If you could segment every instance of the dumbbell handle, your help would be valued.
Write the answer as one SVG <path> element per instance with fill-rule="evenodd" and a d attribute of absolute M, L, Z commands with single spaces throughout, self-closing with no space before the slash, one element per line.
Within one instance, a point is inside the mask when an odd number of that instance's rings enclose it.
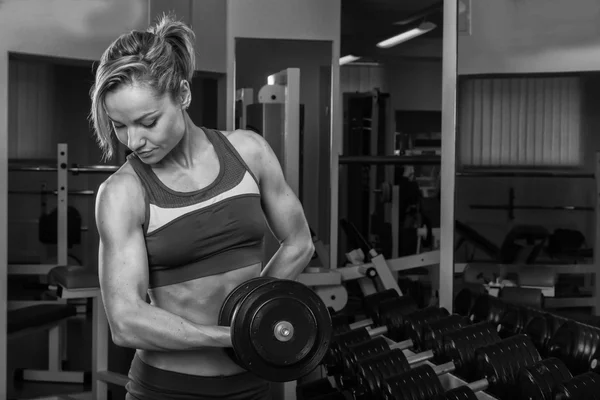
<path fill-rule="evenodd" d="M 353 323 L 349 325 L 350 330 L 358 329 L 359 328 L 368 327 L 372 325 L 373 325 L 374 321 L 372 319 L 368 318 L 368 319 L 361 320 Z M 384 327 L 379 327 L 382 328 Z M 387 332 L 387 327 L 386 330 Z"/>
<path fill-rule="evenodd" d="M 433 366 L 433 369 L 437 376 L 444 375 L 444 374 L 453 372 L 455 370 L 455 366 L 454 362 L 449 362 L 442 364 Z M 473 392 L 477 392 L 485 390 L 489 387 L 489 381 L 484 378 L 470 383 L 466 384 Z"/>
<path fill-rule="evenodd" d="M 430 360 L 434 358 L 434 354 L 432 350 L 429 350 L 410 356 L 407 357 L 408 364 L 411 365 L 422 362 Z M 446 363 L 448 364 L 452 364 L 452 368 L 454 368 L 454 363 Z M 437 367 L 441 367 L 447 364 L 443 364 L 439 366 Z M 398 342 L 401 343 L 403 342 Z M 440 373 L 441 374 L 444 372 Z"/>
<path fill-rule="evenodd" d="M 388 330 L 387 326 L 383 326 L 372 328 L 368 327 L 374 322 L 370 319 L 366 319 L 364 320 L 358 321 L 350 325 L 351 330 L 367 327 L 367 331 L 372 338 L 387 334 Z M 392 344 L 390 347 L 392 349 L 398 348 L 399 349 L 407 349 L 414 346 L 414 342 L 410 339 Z"/>

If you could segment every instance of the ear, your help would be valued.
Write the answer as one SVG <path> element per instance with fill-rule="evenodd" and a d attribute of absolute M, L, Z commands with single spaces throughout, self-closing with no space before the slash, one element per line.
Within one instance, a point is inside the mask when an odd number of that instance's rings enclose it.
<path fill-rule="evenodd" d="M 186 80 L 182 80 L 180 84 L 179 97 L 180 102 L 183 109 L 187 109 L 191 103 L 192 98 L 191 89 L 188 81 Z"/>

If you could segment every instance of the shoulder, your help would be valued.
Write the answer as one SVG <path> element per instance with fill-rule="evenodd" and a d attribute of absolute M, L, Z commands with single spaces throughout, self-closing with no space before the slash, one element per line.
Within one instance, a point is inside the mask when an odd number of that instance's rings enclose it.
<path fill-rule="evenodd" d="M 145 195 L 140 181 L 132 166 L 127 162 L 118 170 L 109 177 L 99 186 L 96 199 L 96 212 L 98 217 L 125 217 L 144 217 L 145 209 Z"/>
<path fill-rule="evenodd" d="M 262 151 L 265 151 L 268 144 L 262 136 L 252 131 L 239 129 L 234 131 L 221 131 L 224 135 L 235 148 L 239 152 L 244 152 L 256 156 L 260 156 Z"/>
<path fill-rule="evenodd" d="M 276 156 L 265 138 L 253 131 L 240 129 L 228 132 L 224 131 L 222 132 L 236 150 L 257 176 L 261 176 L 263 171 L 269 168 L 273 162 L 277 162 Z"/>

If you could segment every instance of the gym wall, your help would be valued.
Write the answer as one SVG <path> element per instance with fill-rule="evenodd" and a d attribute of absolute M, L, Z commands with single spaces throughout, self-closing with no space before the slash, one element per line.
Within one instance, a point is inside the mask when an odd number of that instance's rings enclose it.
<path fill-rule="evenodd" d="M 594 0 L 555 0 L 551 1 L 541 0 L 518 1 L 514 0 L 470 0 L 471 14 L 471 35 L 460 34 L 458 38 L 458 74 L 465 74 L 585 71 L 598 70 L 598 51 L 600 51 L 600 27 L 598 23 L 598 2 Z"/>

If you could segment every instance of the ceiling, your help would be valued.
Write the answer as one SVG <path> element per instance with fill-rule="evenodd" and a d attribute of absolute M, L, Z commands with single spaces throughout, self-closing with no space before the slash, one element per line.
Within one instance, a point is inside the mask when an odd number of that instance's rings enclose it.
<path fill-rule="evenodd" d="M 443 23 L 442 6 L 443 1 L 437 0 L 342 0 L 341 43 L 341 56 L 351 54 L 362 57 L 361 61 L 376 61 L 383 62 L 396 58 L 412 57 L 427 58 L 441 58 L 442 21 Z M 403 32 L 425 20 L 436 24 L 437 28 L 423 35 L 388 49 L 379 49 L 375 45 L 380 41 Z M 394 25 L 394 23 L 407 20 L 414 19 L 411 23 L 403 25 Z M 423 16 L 423 11 L 429 12 Z"/>

